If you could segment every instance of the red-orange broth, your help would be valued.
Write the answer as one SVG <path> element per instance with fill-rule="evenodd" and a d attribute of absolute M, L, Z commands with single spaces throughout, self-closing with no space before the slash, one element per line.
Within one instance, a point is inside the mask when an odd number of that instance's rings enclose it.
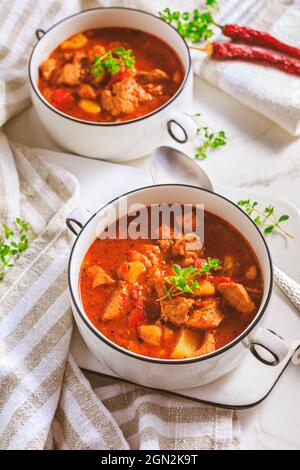
<path fill-rule="evenodd" d="M 95 327 L 116 344 L 141 355 L 158 358 L 179 359 L 198 356 L 212 352 L 234 340 L 253 320 L 261 303 L 263 284 L 260 266 L 253 250 L 245 238 L 229 223 L 217 216 L 206 211 L 204 215 L 204 249 L 188 253 L 184 239 L 175 241 L 172 237 L 172 227 L 167 227 L 170 231 L 168 240 L 96 239 L 89 248 L 82 263 L 79 280 L 80 291 L 84 310 Z M 208 275 L 195 276 L 201 289 L 195 290 L 196 294 L 186 293 L 158 301 L 165 293 L 163 283 L 165 277 L 174 274 L 171 267 L 176 264 L 182 267 L 201 266 L 207 261 L 209 257 L 219 260 L 219 268 Z M 137 267 L 142 270 L 137 277 L 135 271 Z M 127 279 L 132 275 L 132 283 Z M 103 279 L 110 282 L 102 284 Z M 165 231 L 166 227 L 160 229 Z"/>
<path fill-rule="evenodd" d="M 138 30 L 126 28 L 102 28 L 88 30 L 71 37 L 58 46 L 40 66 L 38 86 L 45 99 L 59 110 L 78 119 L 99 122 L 116 122 L 134 119 L 150 113 L 164 104 L 175 94 L 181 85 L 184 77 L 184 68 L 176 52 L 166 43 L 160 39 L 148 33 Z M 135 60 L 134 66 L 129 68 L 122 64 L 120 72 L 113 74 L 106 71 L 97 77 L 93 76 L 92 69 L 96 57 L 103 57 L 108 52 L 120 47 L 130 49 Z"/>

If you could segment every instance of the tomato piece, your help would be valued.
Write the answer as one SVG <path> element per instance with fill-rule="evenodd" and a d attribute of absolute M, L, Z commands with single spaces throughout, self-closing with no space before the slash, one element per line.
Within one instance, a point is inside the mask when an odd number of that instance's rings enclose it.
<path fill-rule="evenodd" d="M 137 305 L 128 318 L 128 323 L 130 328 L 137 332 L 140 325 L 145 322 L 146 319 L 144 310 L 142 302 L 141 304 L 136 303 L 138 304 Z"/>
<path fill-rule="evenodd" d="M 70 90 L 66 88 L 58 88 L 53 92 L 52 97 L 52 101 L 55 106 L 61 107 L 65 105 L 69 105 L 73 103 L 74 99 L 71 90 Z"/>
<path fill-rule="evenodd" d="M 125 261 L 123 262 L 122 262 L 119 268 L 119 272 L 123 274 L 127 273 L 129 271 L 129 267 L 127 262 Z"/>
<path fill-rule="evenodd" d="M 207 264 L 207 259 L 202 258 L 198 258 L 195 260 L 194 267 L 199 270 L 201 268 L 202 264 Z"/>
<path fill-rule="evenodd" d="M 232 278 L 231 277 L 221 276 L 211 276 L 209 280 L 216 288 L 220 283 L 227 283 L 232 282 Z"/>
<path fill-rule="evenodd" d="M 124 70 L 126 71 L 122 71 L 111 76 L 111 77 L 107 85 L 108 88 L 112 86 L 115 83 L 123 80 L 131 75 L 128 71 Z"/>
<path fill-rule="evenodd" d="M 138 303 L 143 301 L 144 298 L 142 296 L 143 290 L 143 286 L 142 286 L 137 283 L 129 287 L 129 290 L 131 298 L 135 301 L 135 305 L 136 307 Z"/>
<path fill-rule="evenodd" d="M 199 298 L 195 300 L 194 305 L 197 307 L 202 307 L 203 300 L 200 298 Z"/>

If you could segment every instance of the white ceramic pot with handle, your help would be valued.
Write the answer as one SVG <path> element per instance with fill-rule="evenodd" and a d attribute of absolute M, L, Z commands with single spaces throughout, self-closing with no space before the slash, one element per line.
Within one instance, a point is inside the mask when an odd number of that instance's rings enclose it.
<path fill-rule="evenodd" d="M 142 11 L 132 9 L 115 7 L 117 8 L 100 8 L 84 11 L 69 17 L 56 24 L 45 33 L 41 30 L 37 30 L 38 41 L 32 53 L 29 64 L 29 74 L 32 100 L 36 110 L 46 130 L 55 141 L 64 148 L 77 154 L 114 161 L 124 161 L 138 158 L 151 152 L 154 147 L 159 145 L 168 133 L 177 141 L 183 143 L 195 136 L 197 128 L 191 117 L 186 114 L 189 110 L 193 89 L 193 76 L 189 49 L 185 41 L 174 28 L 156 16 Z M 90 29 L 103 27 L 122 27 L 138 29 L 151 34 L 161 39 L 176 51 L 183 65 L 185 74 L 181 86 L 172 98 L 162 106 L 147 115 L 128 121 L 112 123 L 102 123 L 80 120 L 64 113 L 51 105 L 40 92 L 38 85 L 39 66 L 59 44 L 72 35 Z"/>
<path fill-rule="evenodd" d="M 72 308 L 77 325 L 82 336 L 92 353 L 117 375 L 130 381 L 151 387 L 165 389 L 186 389 L 212 382 L 231 371 L 241 363 L 250 350 L 258 360 L 271 366 L 276 365 L 285 358 L 289 349 L 287 343 L 275 333 L 263 327 L 272 290 L 273 275 L 271 257 L 263 236 L 252 220 L 236 205 L 222 196 L 202 188 L 186 185 L 170 184 L 146 187 L 133 191 L 114 200 L 94 214 L 83 208 L 76 209 L 67 219 L 67 225 L 77 236 L 69 259 L 69 285 Z M 79 281 L 80 267 L 87 251 L 96 237 L 98 224 L 107 208 L 123 207 L 122 201 L 126 198 L 128 208 L 135 203 L 146 205 L 178 202 L 182 204 L 203 204 L 206 210 L 230 222 L 250 243 L 260 263 L 263 280 L 263 295 L 260 307 L 254 319 L 240 335 L 222 348 L 203 356 L 186 359 L 161 359 L 146 357 L 130 351 L 114 343 L 102 334 L 89 319 L 84 310 L 80 296 Z"/>

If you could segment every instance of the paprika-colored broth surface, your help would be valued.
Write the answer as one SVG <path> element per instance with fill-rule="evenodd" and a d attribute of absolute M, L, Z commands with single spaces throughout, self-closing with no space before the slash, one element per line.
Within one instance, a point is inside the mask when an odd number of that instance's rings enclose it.
<path fill-rule="evenodd" d="M 181 359 L 200 356 L 214 351 L 230 342 L 240 334 L 253 320 L 261 303 L 263 284 L 259 263 L 250 245 L 236 229 L 218 216 L 204 212 L 204 246 L 197 245 L 191 250 L 190 241 L 197 241 L 197 234 L 186 234 L 176 239 L 172 226 L 159 226 L 159 239 L 96 239 L 87 252 L 81 267 L 79 282 L 81 297 L 85 312 L 97 329 L 115 343 L 135 353 L 156 358 Z"/>
<path fill-rule="evenodd" d="M 41 65 L 40 69 L 38 87 L 46 100 L 59 110 L 78 119 L 97 122 L 117 122 L 134 119 L 150 113 L 164 104 L 176 93 L 182 83 L 184 76 L 183 66 L 176 52 L 166 43 L 154 36 L 138 30 L 126 28 L 102 28 L 93 29 L 76 34 L 59 45 Z"/>

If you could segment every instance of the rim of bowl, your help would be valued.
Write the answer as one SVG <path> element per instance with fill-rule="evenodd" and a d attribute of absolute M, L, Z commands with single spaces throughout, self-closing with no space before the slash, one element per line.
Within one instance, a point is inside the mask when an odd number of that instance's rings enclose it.
<path fill-rule="evenodd" d="M 228 350 L 243 340 L 254 328 L 258 324 L 265 312 L 271 297 L 273 286 L 273 267 L 270 252 L 266 242 L 262 234 L 251 218 L 239 207 L 227 198 L 219 194 L 209 190 L 192 185 L 182 184 L 162 184 L 145 186 L 125 193 L 115 198 L 107 203 L 93 214 L 87 222 L 86 222 L 77 236 L 70 253 L 68 267 L 68 281 L 70 293 L 73 304 L 82 320 L 89 329 L 97 338 L 101 340 L 109 346 L 121 353 L 142 361 L 158 364 L 173 365 L 193 363 L 203 361 L 219 355 Z M 251 223 L 256 230 L 264 245 L 268 257 L 270 273 L 270 280 L 266 299 L 261 307 L 261 311 L 245 329 L 242 333 L 229 343 L 211 353 L 193 358 L 179 359 L 163 359 L 145 356 L 135 353 L 120 346 L 110 340 L 96 328 L 88 318 L 83 308 L 78 305 L 75 298 L 71 281 L 71 267 L 73 254 L 77 243 L 85 228 L 102 210 L 119 199 L 134 193 L 155 187 L 179 187 L 186 187 L 206 192 L 218 197 L 226 201 L 242 213 Z M 247 241 L 247 239 L 242 232 L 242 234 Z"/>
<path fill-rule="evenodd" d="M 179 95 L 185 87 L 191 72 L 191 57 L 189 48 L 186 41 L 178 32 L 174 26 L 164 21 L 159 17 L 151 13 L 139 9 L 122 7 L 95 7 L 68 16 L 51 26 L 37 42 L 34 47 L 31 53 L 28 65 L 28 74 L 31 87 L 41 102 L 49 108 L 49 109 L 62 117 L 75 122 L 87 125 L 109 127 L 127 125 L 141 121 L 158 113 L 170 105 Z M 98 122 L 79 119 L 64 113 L 50 104 L 43 96 L 40 92 L 36 84 L 34 83 L 31 72 L 31 64 L 33 56 L 38 45 L 43 41 L 47 34 L 59 25 L 75 17 L 83 15 L 93 11 L 100 11 L 103 10 L 127 10 L 144 14 L 150 16 L 163 23 L 174 30 L 186 48 L 188 59 L 188 65 L 185 71 L 185 76 L 180 86 L 174 95 L 163 105 L 149 113 L 140 117 L 126 121 L 116 122 Z M 172 46 L 165 41 L 172 50 L 174 50 Z"/>

